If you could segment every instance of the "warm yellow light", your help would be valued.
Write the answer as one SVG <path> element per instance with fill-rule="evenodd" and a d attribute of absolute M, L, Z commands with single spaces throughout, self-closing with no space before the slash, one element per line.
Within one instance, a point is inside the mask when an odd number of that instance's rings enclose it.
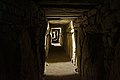
<path fill-rule="evenodd" d="M 72 49 L 73 47 L 72 54 L 72 60 L 74 65 L 75 63 L 76 50 L 75 40 L 74 31 L 73 21 L 71 21 L 70 25 L 71 23 L 71 27 L 72 39 L 72 47 L 73 45 Z"/>
<path fill-rule="evenodd" d="M 74 29 L 73 30 L 72 28 L 71 33 L 74 33 Z"/>
<path fill-rule="evenodd" d="M 49 28 L 49 23 L 48 21 L 47 30 L 49 30 L 50 26 Z"/>
<path fill-rule="evenodd" d="M 73 26 L 73 21 L 70 22 L 71 26 L 71 29 L 75 28 Z"/>

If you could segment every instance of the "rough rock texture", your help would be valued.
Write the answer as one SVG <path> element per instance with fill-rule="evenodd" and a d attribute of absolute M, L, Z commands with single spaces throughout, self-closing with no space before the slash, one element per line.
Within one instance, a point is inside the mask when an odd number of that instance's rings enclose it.
<path fill-rule="evenodd" d="M 80 64 L 79 69 L 81 76 L 83 80 L 116 80 L 120 79 L 120 64 L 119 66 L 120 59 L 119 59 L 120 57 L 119 52 L 120 54 L 119 48 L 120 50 L 120 43 L 119 45 L 120 39 L 119 35 L 120 33 L 120 27 L 119 29 L 120 21 L 120 16 L 117 14 L 120 14 L 120 9 L 118 6 L 120 5 L 120 1 L 118 0 L 106 0 L 101 4 L 99 5 L 95 8 L 87 12 L 83 13 L 83 16 L 79 18 L 79 20 L 80 22 L 76 24 L 79 24 L 79 29 L 77 29 L 81 32 L 79 33 L 80 39 L 79 37 L 80 45 L 80 61 L 78 61 Z"/>
<path fill-rule="evenodd" d="M 0 3 L 0 80 L 40 80 L 43 73 L 44 67 L 42 66 L 44 63 L 44 57 L 41 58 L 40 55 L 44 54 L 44 38 L 43 38 L 45 30 L 46 30 L 46 23 L 44 15 L 44 13 L 41 8 L 38 7 L 34 2 L 30 0 L 31 1 L 18 0 L 20 1 L 12 0 L 1 0 Z M 42 48 L 42 52 L 41 50 Z"/>

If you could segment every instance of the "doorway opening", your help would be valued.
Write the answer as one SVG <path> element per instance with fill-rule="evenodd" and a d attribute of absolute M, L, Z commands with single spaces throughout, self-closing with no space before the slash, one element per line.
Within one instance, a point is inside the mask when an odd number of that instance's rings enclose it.
<path fill-rule="evenodd" d="M 74 34 L 75 36 L 74 32 L 73 21 L 69 21 L 65 26 L 61 25 L 61 27 L 57 27 L 57 24 L 56 27 L 51 27 L 50 23 L 48 23 L 48 25 L 49 29 L 47 29 L 46 40 L 47 44 L 46 42 L 47 47 L 50 47 L 46 49 L 48 49 L 46 56 L 47 55 L 46 59 L 45 68 L 45 73 L 44 71 L 45 76 L 45 80 L 73 80 L 73 79 L 75 80 L 79 80 L 80 78 L 79 74 L 76 70 L 77 66 L 75 64 L 77 63 L 74 63 L 76 56 L 75 52 L 76 48 Z M 57 76 L 57 79 L 56 78 Z"/>
<path fill-rule="evenodd" d="M 59 27 L 57 28 L 51 28 L 51 45 L 56 46 L 61 46 L 61 42 L 60 44 L 61 40 L 61 28 Z"/>

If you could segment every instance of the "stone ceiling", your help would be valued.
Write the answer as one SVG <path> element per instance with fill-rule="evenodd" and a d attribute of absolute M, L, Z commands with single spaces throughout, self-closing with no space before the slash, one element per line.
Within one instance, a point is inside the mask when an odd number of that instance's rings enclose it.
<path fill-rule="evenodd" d="M 102 2 L 104 0 L 35 0 L 39 6 L 44 8 L 46 17 L 47 17 L 48 21 L 49 21 L 53 24 L 64 24 L 70 22 L 70 20 L 72 20 L 81 16 L 81 15 L 84 11 L 88 11 L 90 9 L 94 8 L 97 4 Z"/>

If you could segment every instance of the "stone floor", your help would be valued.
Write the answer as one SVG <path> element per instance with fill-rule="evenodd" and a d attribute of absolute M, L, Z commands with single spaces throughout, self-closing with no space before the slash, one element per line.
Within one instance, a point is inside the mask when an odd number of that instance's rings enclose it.
<path fill-rule="evenodd" d="M 57 47 L 53 46 L 50 50 L 48 57 L 46 61 L 45 74 L 45 75 L 44 79 L 47 80 L 80 80 L 79 74 L 76 72 L 75 73 L 75 68 L 77 67 L 73 66 L 73 65 L 70 60 L 70 59 L 66 53 L 65 52 L 63 48 L 59 46 L 60 47 Z"/>

